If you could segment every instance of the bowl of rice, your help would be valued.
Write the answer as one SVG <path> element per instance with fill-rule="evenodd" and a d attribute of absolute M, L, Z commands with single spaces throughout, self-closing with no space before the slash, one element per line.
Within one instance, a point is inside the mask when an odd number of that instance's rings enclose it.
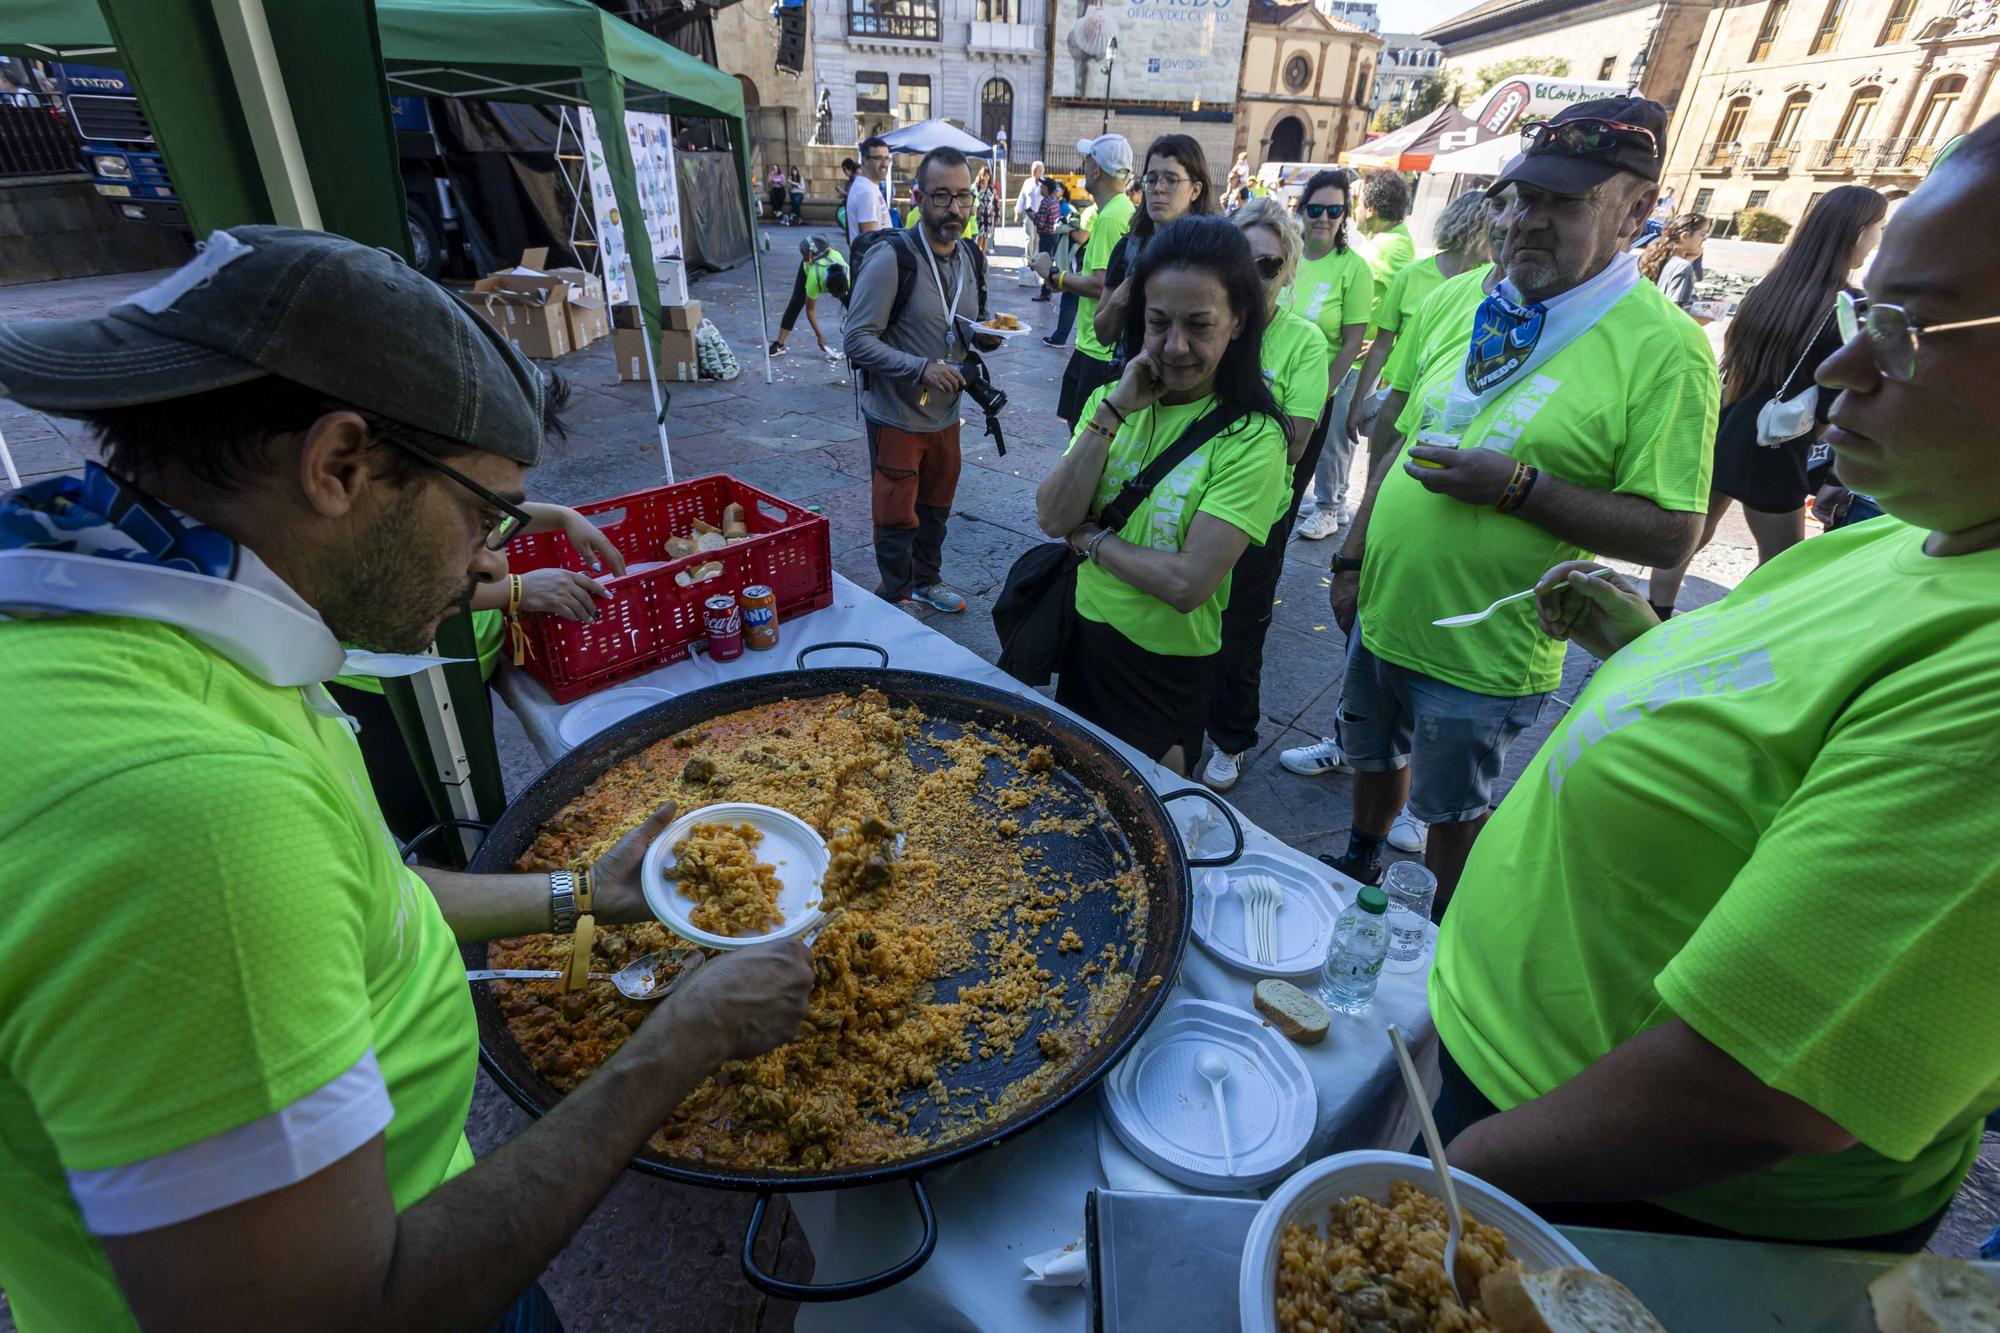
<path fill-rule="evenodd" d="M 1243 1333 L 1309 1333 L 1363 1326 L 1447 1332 L 1490 1328 L 1476 1298 L 1469 1309 L 1459 1305 L 1441 1262 L 1449 1224 L 1429 1159 L 1384 1151 L 1358 1151 L 1332 1155 L 1298 1171 L 1263 1204 L 1247 1236 L 1239 1276 L 1239 1300 Z M 1513 1265 L 1533 1271 L 1559 1267 L 1595 1268 L 1591 1262 L 1554 1228 L 1507 1194 L 1454 1168 L 1452 1175 L 1467 1224 L 1460 1248 L 1482 1275 Z"/>

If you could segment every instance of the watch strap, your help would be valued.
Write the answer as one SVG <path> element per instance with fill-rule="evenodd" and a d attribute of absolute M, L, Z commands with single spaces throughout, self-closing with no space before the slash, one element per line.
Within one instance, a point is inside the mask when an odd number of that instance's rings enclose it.
<path fill-rule="evenodd" d="M 571 933 L 575 928 L 578 916 L 575 874 L 569 871 L 557 871 L 549 874 L 551 898 L 551 928 L 553 933 Z"/>

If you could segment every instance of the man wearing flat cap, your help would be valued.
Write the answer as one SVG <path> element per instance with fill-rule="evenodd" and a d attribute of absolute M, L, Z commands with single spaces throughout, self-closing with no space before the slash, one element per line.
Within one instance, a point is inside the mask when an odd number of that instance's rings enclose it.
<path fill-rule="evenodd" d="M 613 1059 L 530 1131 L 475 1165 L 463 1134 L 479 1047 L 458 942 L 567 929 L 582 909 L 609 923 L 645 918 L 637 861 L 673 811 L 660 811 L 591 864 L 550 875 L 464 875 L 406 867 L 385 827 L 353 734 L 322 682 L 386 665 L 376 654 L 421 654 L 478 584 L 503 575 L 506 539 L 523 525 L 524 479 L 554 424 L 554 385 L 482 321 L 390 254 L 323 234 L 256 225 L 213 233 L 193 262 L 96 318 L 0 324 L 0 397 L 85 422 L 105 462 L 0 499 L 0 824 L 9 888 L 0 930 L 0 1276 L 21 1329 L 548 1329 L 560 1326 L 535 1280 L 649 1135 L 716 1066 L 789 1040 L 803 1017 L 812 973 L 802 945 L 748 949 L 704 966 L 655 1008 Z"/>
<path fill-rule="evenodd" d="M 1380 877 L 1383 841 L 1402 806 L 1430 825 L 1426 856 L 1447 902 L 1490 807 L 1509 744 L 1535 722 L 1559 680 L 1564 646 L 1538 632 L 1532 601 L 1512 602 L 1470 628 L 1435 625 L 1532 586 L 1552 564 L 1599 555 L 1645 564 L 1692 550 L 1705 510 L 1720 384 L 1702 331 L 1640 275 L 1627 246 L 1655 205 L 1668 118 L 1659 103 L 1624 96 L 1579 104 L 1523 131 L 1522 148 L 1489 192 L 1506 198 L 1500 281 L 1489 294 L 1475 271 L 1450 280 L 1434 292 L 1389 376 L 1404 405 L 1394 425 L 1405 446 L 1400 466 L 1382 467 L 1333 567 L 1332 609 L 1352 640 L 1337 739 L 1356 776 L 1350 848 L 1333 864 L 1365 882 Z"/>

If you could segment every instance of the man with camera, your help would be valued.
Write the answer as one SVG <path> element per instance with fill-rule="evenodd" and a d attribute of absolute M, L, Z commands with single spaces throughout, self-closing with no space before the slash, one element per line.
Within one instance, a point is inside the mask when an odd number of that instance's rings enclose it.
<path fill-rule="evenodd" d="M 915 199 L 922 218 L 918 229 L 868 233 L 855 247 L 856 273 L 845 334 L 845 353 L 863 377 L 862 399 L 872 471 L 872 513 L 881 597 L 910 609 L 918 603 L 946 613 L 963 613 L 966 600 L 941 580 L 942 547 L 961 466 L 959 410 L 972 346 L 997 347 L 998 338 L 970 333 L 969 324 L 989 318 L 984 257 L 961 236 L 976 204 L 968 160 L 957 150 L 942 147 L 925 155 L 917 169 Z"/>

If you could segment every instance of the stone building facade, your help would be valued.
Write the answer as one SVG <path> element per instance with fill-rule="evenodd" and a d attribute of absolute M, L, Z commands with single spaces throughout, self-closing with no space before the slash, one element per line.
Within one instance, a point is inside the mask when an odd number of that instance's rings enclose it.
<path fill-rule="evenodd" d="M 1760 208 L 1796 223 L 1818 195 L 1840 184 L 1866 184 L 1894 193 L 1914 188 L 1944 142 L 2000 111 L 1995 72 L 2000 59 L 2000 0 L 1730 0 L 1712 14 L 1703 43 L 1699 68 L 1675 120 L 1666 179 L 1685 208 L 1702 212 L 1729 229 L 1743 209 Z"/>
<path fill-rule="evenodd" d="M 1489 0 L 1422 33 L 1443 50 L 1442 69 L 1469 79 L 1476 71 L 1509 61 L 1556 58 L 1567 63 L 1564 78 L 1632 84 L 1673 111 L 1693 70 L 1713 0 L 1529 0 Z"/>
<path fill-rule="evenodd" d="M 1371 112 L 1375 74 L 1381 55 L 1382 39 L 1359 25 L 1326 15 L 1308 0 L 1289 5 L 1252 0 L 1239 83 L 1233 151 L 1246 153 L 1252 171 L 1264 162 L 1331 162 L 1364 139 Z"/>
<path fill-rule="evenodd" d="M 852 146 L 862 137 L 935 117 L 953 120 L 990 143 L 1004 129 L 1012 162 L 1023 164 L 1044 155 L 1050 0 L 811 0 L 810 23 L 813 99 L 824 93 L 832 106 L 832 142 Z"/>
<path fill-rule="evenodd" d="M 1382 36 L 1383 45 L 1375 82 L 1374 103 L 1377 110 L 1399 113 L 1424 81 L 1438 75 L 1444 54 L 1437 43 L 1416 34 L 1387 33 Z"/>

